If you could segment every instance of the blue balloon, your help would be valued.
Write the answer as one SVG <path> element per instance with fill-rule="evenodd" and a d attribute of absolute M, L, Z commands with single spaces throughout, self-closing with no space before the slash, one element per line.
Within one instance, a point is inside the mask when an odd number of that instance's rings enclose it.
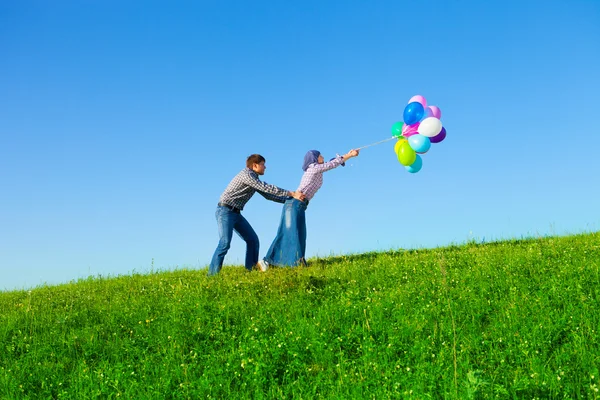
<path fill-rule="evenodd" d="M 412 173 L 416 173 L 420 171 L 422 167 L 422 158 L 418 155 L 417 154 L 415 162 L 409 166 L 405 166 L 405 168 L 408 172 Z"/>
<path fill-rule="evenodd" d="M 420 134 L 416 134 L 409 137 L 408 140 L 409 144 L 414 151 L 418 153 L 426 153 L 430 149 L 431 145 L 431 141 L 429 137 L 424 136 Z"/>
<path fill-rule="evenodd" d="M 407 125 L 411 125 L 418 122 L 422 119 L 424 112 L 424 108 L 422 104 L 418 102 L 412 102 L 405 107 L 403 115 L 404 121 Z"/>

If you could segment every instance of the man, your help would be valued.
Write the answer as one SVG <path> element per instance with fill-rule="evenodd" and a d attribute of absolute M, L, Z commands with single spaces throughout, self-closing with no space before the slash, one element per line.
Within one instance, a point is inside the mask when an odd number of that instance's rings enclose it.
<path fill-rule="evenodd" d="M 221 195 L 216 212 L 216 216 L 219 234 L 219 243 L 215 251 L 207 275 L 215 275 L 221 270 L 225 256 L 230 247 L 234 229 L 246 243 L 245 267 L 249 272 L 257 264 L 259 253 L 259 241 L 255 232 L 249 223 L 241 214 L 244 206 L 257 191 L 266 199 L 281 203 L 285 202 L 287 197 L 293 197 L 299 200 L 303 201 L 305 197 L 301 192 L 292 192 L 261 181 L 258 176 L 264 175 L 266 169 L 264 157 L 258 154 L 252 154 L 247 158 L 246 167 L 235 176 Z"/>

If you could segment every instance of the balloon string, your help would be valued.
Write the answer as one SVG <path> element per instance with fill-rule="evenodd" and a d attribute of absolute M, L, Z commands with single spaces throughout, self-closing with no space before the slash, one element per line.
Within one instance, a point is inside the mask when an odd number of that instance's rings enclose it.
<path fill-rule="evenodd" d="M 397 137 L 393 136 L 387 139 L 381 140 L 381 141 L 370 144 L 357 148 L 356 149 L 356 150 L 360 150 L 366 148 L 379 144 L 386 142 L 390 140 L 397 139 L 395 138 Z"/>

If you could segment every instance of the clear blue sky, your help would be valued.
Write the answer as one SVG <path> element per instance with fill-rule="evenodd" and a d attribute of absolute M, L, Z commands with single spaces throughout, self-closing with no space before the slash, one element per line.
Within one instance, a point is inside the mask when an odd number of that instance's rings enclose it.
<path fill-rule="evenodd" d="M 0 1 L 0 290 L 66 282 L 93 275 L 112 276 L 155 269 L 206 268 L 218 241 L 214 212 L 221 193 L 252 152 L 267 157 L 265 181 L 293 191 L 300 182 L 302 157 L 308 149 L 318 149 L 327 157 L 389 137 L 391 124 L 400 120 L 408 98 L 419 93 L 441 108 L 448 137 L 423 156 L 423 170 L 411 175 L 397 162 L 392 141 L 368 148 L 344 167 L 326 173 L 324 185 L 307 209 L 308 257 L 402 248 L 424 248 L 476 240 L 600 231 L 600 99 L 600 2 L 596 0 L 442 1 L 112 1 Z M 243 212 L 260 237 L 262 257 L 275 235 L 282 206 L 255 195 Z M 246 245 L 235 235 L 225 265 L 242 265 Z"/>

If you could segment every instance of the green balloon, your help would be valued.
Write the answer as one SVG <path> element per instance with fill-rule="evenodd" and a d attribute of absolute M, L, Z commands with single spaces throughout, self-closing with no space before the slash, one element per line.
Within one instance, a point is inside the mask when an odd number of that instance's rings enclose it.
<path fill-rule="evenodd" d="M 410 166 L 416 161 L 417 155 L 408 142 L 408 141 L 402 143 L 399 147 L 397 155 L 398 156 L 398 160 L 402 165 L 406 166 Z"/>
<path fill-rule="evenodd" d="M 402 136 L 402 128 L 404 124 L 403 122 L 397 122 L 393 124 L 391 129 L 392 133 L 393 136 L 399 138 Z"/>

